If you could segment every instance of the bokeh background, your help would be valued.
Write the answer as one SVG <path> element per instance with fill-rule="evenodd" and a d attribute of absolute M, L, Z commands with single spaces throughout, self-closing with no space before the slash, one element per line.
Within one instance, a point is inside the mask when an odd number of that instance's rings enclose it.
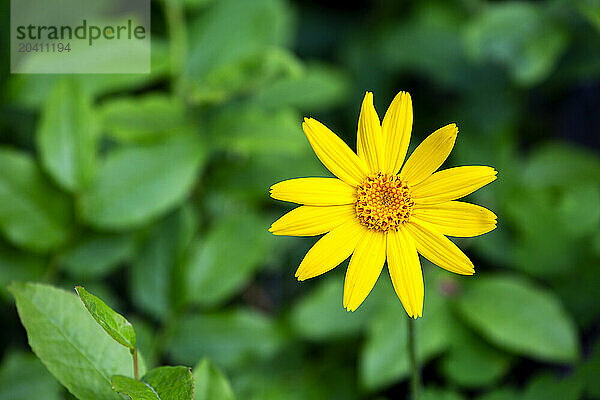
<path fill-rule="evenodd" d="M 344 312 L 341 302 L 345 263 L 325 275 L 303 283 L 295 282 L 294 271 L 315 238 L 272 237 L 267 231 L 269 224 L 293 206 L 269 199 L 267 187 L 283 179 L 326 175 L 301 131 L 302 116 L 312 116 L 329 126 L 354 148 L 359 107 L 365 90 L 372 90 L 381 117 L 397 91 L 410 91 L 415 110 L 411 149 L 429 133 L 450 122 L 458 123 L 460 134 L 447 165 L 481 164 L 495 166 L 500 178 L 468 199 L 491 209 L 498 215 L 498 229 L 482 237 L 455 240 L 475 262 L 477 275 L 459 278 L 423 260 L 426 287 L 424 316 L 416 322 L 426 399 L 529 400 L 600 399 L 600 2 L 593 0 L 503 1 L 364 1 L 360 3 L 270 0 L 167 0 L 152 3 L 152 75 L 9 75 L 7 58 L 2 62 L 0 124 L 0 399 L 70 399 L 30 351 L 13 302 L 4 285 L 13 280 L 41 281 L 69 289 L 81 283 L 134 322 L 147 364 L 193 364 L 206 355 L 227 375 L 238 399 L 282 400 L 307 399 L 404 399 L 407 395 L 406 317 L 384 271 L 374 291 L 354 314 Z M 3 20 L 8 24 L 8 2 L 2 2 Z M 3 54 L 7 54 L 7 35 L 2 37 Z"/>

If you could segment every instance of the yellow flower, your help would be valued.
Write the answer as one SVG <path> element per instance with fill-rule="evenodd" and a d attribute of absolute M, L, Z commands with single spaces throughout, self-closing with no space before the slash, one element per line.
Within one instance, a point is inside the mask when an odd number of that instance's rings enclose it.
<path fill-rule="evenodd" d="M 445 236 L 472 237 L 491 231 L 496 227 L 496 214 L 480 206 L 455 200 L 467 195 L 495 180 L 497 171 L 487 166 L 462 166 L 435 172 L 447 158 L 453 147 L 458 131 L 454 123 L 439 129 L 425 139 L 404 163 L 410 139 L 413 118 L 411 96 L 403 91 L 394 98 L 381 123 L 374 107 L 372 93 L 366 92 L 359 117 L 356 154 L 333 132 L 314 119 L 304 118 L 303 129 L 318 158 L 338 178 L 298 178 L 284 181 L 271 186 L 271 196 L 276 199 L 302 204 L 272 224 L 269 231 L 276 235 L 309 236 L 324 234 L 308 252 L 295 273 L 300 281 L 320 275 L 332 269 L 352 255 L 345 277 L 343 304 L 348 311 L 356 310 L 374 287 L 386 260 L 394 288 L 408 315 L 415 318 L 422 315 L 424 292 L 423 278 L 418 253 L 448 271 L 464 275 L 474 275 L 474 266 L 467 256 Z"/>

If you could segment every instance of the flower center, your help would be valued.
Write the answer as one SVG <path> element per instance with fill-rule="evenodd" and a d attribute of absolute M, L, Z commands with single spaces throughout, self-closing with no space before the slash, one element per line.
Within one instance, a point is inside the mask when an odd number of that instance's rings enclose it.
<path fill-rule="evenodd" d="M 355 206 L 356 214 L 360 223 L 368 228 L 385 232 L 391 229 L 397 231 L 401 224 L 408 221 L 414 204 L 410 192 L 408 185 L 400 180 L 398 176 L 379 173 L 365 178 L 364 183 L 357 187 L 357 200 Z"/>

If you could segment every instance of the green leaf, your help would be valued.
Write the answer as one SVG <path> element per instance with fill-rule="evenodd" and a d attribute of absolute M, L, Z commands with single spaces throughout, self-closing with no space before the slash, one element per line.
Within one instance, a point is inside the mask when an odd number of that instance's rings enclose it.
<path fill-rule="evenodd" d="M 556 217 L 565 229 L 566 234 L 574 238 L 590 235 L 596 233 L 600 224 L 600 184 L 591 182 L 586 184 L 574 185 L 566 190 L 556 205 Z"/>
<path fill-rule="evenodd" d="M 428 387 L 423 391 L 421 398 L 424 400 L 464 400 L 464 397 L 458 393 L 448 390 L 441 389 Z"/>
<path fill-rule="evenodd" d="M 231 368 L 251 365 L 258 360 L 270 357 L 281 347 L 284 339 L 278 328 L 272 320 L 263 314 L 247 309 L 242 308 L 233 310 L 209 314 L 189 315 L 179 321 L 174 330 L 169 346 L 169 352 L 175 360 L 186 364 L 207 356 L 218 365 L 224 368 Z"/>
<path fill-rule="evenodd" d="M 255 80 L 270 73 L 275 65 L 281 65 L 281 51 L 275 47 L 288 41 L 291 36 L 290 12 L 285 3 L 279 0 L 256 0 L 252 2 L 242 2 L 235 0 L 222 0 L 212 4 L 190 28 L 190 36 L 195 38 L 191 47 L 185 71 L 186 77 L 192 84 L 191 90 L 194 101 L 222 101 L 248 85 L 248 79 Z"/>
<path fill-rule="evenodd" d="M 519 399 L 519 395 L 515 389 L 508 387 L 506 388 L 501 388 L 484 394 L 476 398 L 478 400 L 512 400 Z"/>
<path fill-rule="evenodd" d="M 370 390 L 378 389 L 407 378 L 410 372 L 407 348 L 408 335 L 407 322 L 408 318 L 398 299 L 394 298 L 380 314 L 374 316 L 369 328 L 367 338 L 360 351 L 359 365 L 361 382 Z M 426 285 L 426 293 L 423 313 L 425 317 L 416 320 L 417 344 L 417 356 L 421 363 L 425 363 L 433 357 L 447 349 L 451 342 L 453 325 L 447 303 L 432 284 L 431 279 L 425 279 Z M 392 296 L 393 292 L 388 293 Z"/>
<path fill-rule="evenodd" d="M 294 305 L 291 314 L 291 324 L 297 334 L 304 338 L 317 341 L 332 340 L 355 335 L 361 332 L 363 328 L 367 327 L 369 318 L 372 314 L 369 304 L 372 296 L 368 298 L 366 303 L 353 313 L 347 312 L 342 306 L 343 284 L 343 276 L 333 276 L 322 279 L 313 290 L 309 292 Z M 386 291 L 392 288 L 386 285 Z"/>
<path fill-rule="evenodd" d="M 600 32 L 600 3 L 596 0 L 575 0 L 574 2 L 578 11 L 586 18 L 587 18 L 592 25 Z"/>
<path fill-rule="evenodd" d="M 402 24 L 392 24 L 382 30 L 376 38 L 363 36 L 362 42 L 355 41 L 356 55 L 372 82 L 372 70 L 374 66 L 383 66 L 386 72 L 391 70 L 401 73 L 405 71 L 422 76 L 438 85 L 464 91 L 473 80 L 472 66 L 466 60 L 464 48 L 461 40 L 464 17 L 455 7 L 444 7 L 441 3 L 429 2 L 415 8 L 414 16 L 405 20 Z M 380 60 L 373 60 L 373 56 L 364 57 L 375 50 L 375 54 Z M 392 96 L 397 93 L 393 91 Z"/>
<path fill-rule="evenodd" d="M 75 289 L 87 309 L 97 322 L 109 335 L 119 343 L 133 351 L 136 344 L 136 336 L 133 326 L 124 317 L 113 310 L 100 299 L 87 291 L 82 286 L 76 286 Z"/>
<path fill-rule="evenodd" d="M 268 112 L 258 107 L 228 107 L 217 115 L 209 128 L 214 145 L 228 151 L 247 155 L 258 154 L 273 155 L 290 154 L 297 155 L 306 152 L 308 143 L 301 129 L 301 118 L 298 113 L 288 109 L 274 112 Z"/>
<path fill-rule="evenodd" d="M 96 143 L 98 136 L 98 127 L 95 114 L 93 113 L 91 96 L 84 92 L 77 80 L 73 79 L 60 79 L 47 98 L 45 103 L 37 133 L 37 141 L 42 164 L 52 177 L 65 189 L 71 191 L 79 191 L 86 187 L 94 175 L 96 168 Z"/>
<path fill-rule="evenodd" d="M 205 358 L 197 364 L 193 370 L 194 382 L 194 400 L 233 400 L 235 396 L 227 379 L 218 368 L 210 362 L 210 360 Z"/>
<path fill-rule="evenodd" d="M 585 331 L 595 324 L 600 314 L 600 302 L 596 301 L 597 297 L 597 290 L 600 286 L 600 275 L 594 265 L 593 256 L 586 257 L 576 264 L 573 269 L 566 274 L 552 280 L 554 289 L 554 293 L 560 297 L 562 302 L 570 313 L 574 318 L 580 330 Z M 584 247 L 581 253 L 585 253 L 586 249 Z"/>
<path fill-rule="evenodd" d="M 458 309 L 467 321 L 490 341 L 499 346 L 511 351 L 544 361 L 563 362 L 573 362 L 578 358 L 579 352 L 576 329 L 573 322 L 556 297 L 550 292 L 540 289 L 522 277 L 502 276 L 489 276 L 470 281 L 467 289 L 458 301 Z"/>
<path fill-rule="evenodd" d="M 356 383 L 356 377 L 353 363 L 348 363 L 339 357 L 345 344 L 340 346 L 332 343 L 331 346 L 323 347 L 321 351 L 312 351 L 301 345 L 295 345 L 289 346 L 272 359 L 262 362 L 255 363 L 250 367 L 232 375 L 234 382 L 237 398 L 252 400 L 305 400 L 310 399 L 355 400 L 359 399 L 359 389 Z"/>
<path fill-rule="evenodd" d="M 131 400 L 161 400 L 161 398 L 155 391 L 155 389 L 144 382 L 128 377 L 118 375 L 112 376 L 112 387 L 114 391 L 127 395 Z"/>
<path fill-rule="evenodd" d="M 186 124 L 185 106 L 179 99 L 162 95 L 152 94 L 141 97 L 129 98 L 120 98 L 102 103 L 99 112 L 104 130 L 109 135 L 119 141 L 125 143 L 153 142 L 181 132 Z"/>
<path fill-rule="evenodd" d="M 128 260 L 134 254 L 136 245 L 134 236 L 130 234 L 107 234 L 89 233 L 82 238 L 82 240 L 69 247 L 60 255 L 59 260 L 62 269 L 66 271 L 70 276 L 80 279 L 91 279 L 105 276 L 110 273 L 122 263 Z"/>
<path fill-rule="evenodd" d="M 14 244 L 29 250 L 39 252 L 45 252 L 61 246 L 68 238 L 72 218 L 71 213 L 71 205 L 67 196 L 50 185 L 30 156 L 20 152 L 4 148 L 0 152 L 0 229 L 5 237 Z"/>
<path fill-rule="evenodd" d="M 0 240 L 0 295 L 8 299 L 10 295 L 6 289 L 6 285 L 13 281 L 27 281 L 39 279 L 44 274 L 44 270 L 46 266 L 46 261 L 43 257 L 29 253 L 22 252 L 12 247 Z"/>
<path fill-rule="evenodd" d="M 184 251 L 191 241 L 195 228 L 195 216 L 189 206 L 185 207 L 170 214 L 158 224 L 141 247 L 137 258 L 129 270 L 131 293 L 137 305 L 160 319 L 168 317 L 176 299 L 172 289 L 184 285 L 175 283 L 175 272 Z M 184 297 L 183 292 L 180 297 Z"/>
<path fill-rule="evenodd" d="M 581 399 L 583 388 L 582 382 L 578 382 L 568 378 L 560 379 L 553 374 L 547 373 L 543 373 L 534 377 L 530 380 L 521 397 L 522 400 L 544 400 L 554 398 L 564 400 L 576 400 Z"/>
<path fill-rule="evenodd" d="M 96 227 L 108 229 L 128 229 L 136 227 L 167 212 L 183 200 L 191 191 L 199 168 L 205 156 L 205 152 L 196 137 L 184 137 L 152 146 L 120 148 L 110 153 L 99 169 L 96 179 L 88 190 L 81 195 L 79 209 L 82 218 Z"/>
<path fill-rule="evenodd" d="M 494 384 L 508 372 L 510 365 L 510 357 L 491 346 L 473 334 L 468 330 L 461 327 L 457 327 L 452 336 L 452 341 L 449 352 L 443 358 L 441 364 L 441 370 L 447 378 L 459 385 L 466 387 L 480 387 Z"/>
<path fill-rule="evenodd" d="M 566 47 L 568 38 L 562 27 L 554 20 L 548 16 L 542 4 L 536 4 L 520 2 L 489 3 L 477 18 L 473 18 L 467 28 L 466 41 L 466 47 L 473 58 L 479 61 L 490 60 L 505 64 L 516 82 L 523 85 L 534 85 L 546 79 L 554 69 L 556 63 Z"/>
<path fill-rule="evenodd" d="M 75 396 L 81 400 L 117 400 L 121 397 L 112 391 L 110 377 L 116 374 L 133 376 L 132 360 L 129 350 L 118 344 L 94 321 L 78 298 L 73 294 L 50 286 L 33 283 L 14 283 L 8 288 L 16 300 L 17 309 L 22 322 L 26 329 L 29 343 L 34 352 L 41 360 L 49 371 Z M 140 366 L 143 374 L 143 361 Z"/>
<path fill-rule="evenodd" d="M 53 378 L 40 361 L 34 355 L 23 352 L 9 352 L 4 358 L 0 367 L 0 400 L 29 400 L 33 399 L 56 400 L 61 399 L 60 393 L 61 391 L 60 386 L 57 381 Z"/>
<path fill-rule="evenodd" d="M 514 243 L 514 257 L 513 266 L 528 273 L 544 278 L 555 276 L 565 276 L 572 272 L 573 268 L 572 260 L 585 249 L 585 244 L 577 241 L 575 236 L 567 232 L 567 227 L 563 223 L 571 223 L 566 215 L 562 214 L 560 206 L 564 201 L 567 189 L 562 190 L 540 189 L 524 189 L 522 190 L 514 190 L 505 202 L 505 214 L 508 220 L 512 220 L 513 229 L 518 239 Z M 584 230 L 587 224 L 582 224 Z M 541 237 L 540 232 L 546 233 Z"/>
<path fill-rule="evenodd" d="M 167 42 L 157 37 L 153 37 L 151 44 L 151 58 L 152 70 L 150 74 L 88 74 L 79 83 L 87 94 L 94 97 L 122 91 L 130 91 L 144 87 L 156 82 L 167 76 L 170 68 L 169 51 Z M 58 74 L 12 74 L 7 89 L 9 98 L 16 104 L 31 109 L 37 109 L 47 97 L 55 84 L 62 76 Z M 120 57 L 114 51 L 111 56 Z"/>
<path fill-rule="evenodd" d="M 600 157 L 596 154 L 588 149 L 581 147 L 577 147 L 567 143 L 553 142 L 548 142 L 535 149 L 531 154 L 522 173 L 525 185 L 529 188 L 552 187 L 571 187 L 573 184 L 585 182 L 597 182 L 597 177 L 600 176 Z"/>
<path fill-rule="evenodd" d="M 288 107 L 294 107 L 304 111 L 322 110 L 344 102 L 348 98 L 350 84 L 349 77 L 339 70 L 319 65 L 312 65 L 303 70 L 301 74 L 285 77 L 263 86 L 256 92 L 252 99 L 261 109 L 270 110 Z"/>
<path fill-rule="evenodd" d="M 595 349 L 591 357 L 586 362 L 583 366 L 583 374 L 585 378 L 583 381 L 584 382 L 585 390 L 588 396 L 594 398 L 600 398 L 600 383 L 597 378 L 600 372 L 600 342 L 596 341 Z"/>
<path fill-rule="evenodd" d="M 215 305 L 228 299 L 239 291 L 253 276 L 258 267 L 267 260 L 275 238 L 265 229 L 269 226 L 268 220 L 250 212 L 229 214 L 219 221 L 204 237 L 197 240 L 193 243 L 187 256 L 183 263 L 185 286 L 188 300 L 205 305 Z"/>
<path fill-rule="evenodd" d="M 202 9 L 214 2 L 216 0 L 183 0 L 183 4 L 189 9 L 195 11 L 199 9 Z"/>
<path fill-rule="evenodd" d="M 189 368 L 181 366 L 165 366 L 156 368 L 151 370 L 139 380 L 117 375 L 112 377 L 112 381 L 113 389 L 118 392 L 127 395 L 133 400 L 192 400 L 194 397 L 194 381 Z"/>

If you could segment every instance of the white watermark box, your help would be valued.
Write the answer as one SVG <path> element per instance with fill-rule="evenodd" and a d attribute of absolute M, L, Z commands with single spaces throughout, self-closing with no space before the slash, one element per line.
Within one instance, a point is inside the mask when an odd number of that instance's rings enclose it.
<path fill-rule="evenodd" d="M 11 53 L 11 73 L 150 73 L 150 0 L 11 0 L 11 24 L 10 31 Z"/>

